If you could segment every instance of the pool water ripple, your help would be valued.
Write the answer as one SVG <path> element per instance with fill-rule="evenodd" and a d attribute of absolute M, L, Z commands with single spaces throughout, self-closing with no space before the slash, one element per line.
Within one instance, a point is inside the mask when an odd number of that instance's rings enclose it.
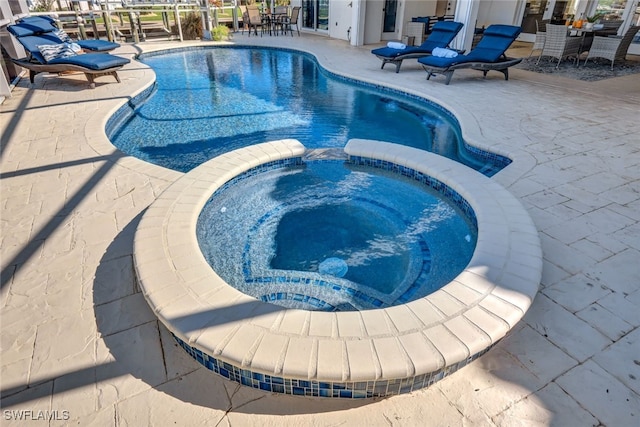
<path fill-rule="evenodd" d="M 310 149 L 325 147 L 344 147 L 348 140 L 355 138 L 381 140 L 418 148 L 444 155 L 491 176 L 510 163 L 509 159 L 469 148 L 462 140 L 458 123 L 449 112 L 424 99 L 337 76 L 323 70 L 311 55 L 280 49 L 235 47 L 231 48 L 213 48 L 190 49 L 143 55 L 139 58 L 153 68 L 157 75 L 156 90 L 146 94 L 147 98 L 130 103 L 107 127 L 107 135 L 119 149 L 133 156 L 178 171 L 185 172 L 220 154 L 266 141 L 287 138 L 297 139 Z"/>
<path fill-rule="evenodd" d="M 331 160 L 313 160 L 256 173 L 251 171 L 234 179 L 213 195 L 203 210 L 198 221 L 197 234 L 203 254 L 213 268 L 225 281 L 246 294 L 292 308 L 302 308 L 301 296 L 313 297 L 324 302 L 313 309 L 330 310 L 359 310 L 393 306 L 431 293 L 454 278 L 470 260 L 475 246 L 477 231 L 472 219 L 429 187 L 397 173 Z M 342 260 L 347 268 L 343 277 L 322 273 L 319 265 L 329 257 Z"/>

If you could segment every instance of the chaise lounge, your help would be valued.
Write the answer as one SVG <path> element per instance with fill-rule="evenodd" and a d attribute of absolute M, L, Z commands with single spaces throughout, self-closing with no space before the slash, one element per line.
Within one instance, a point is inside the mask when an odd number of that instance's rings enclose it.
<path fill-rule="evenodd" d="M 37 35 L 50 40 L 53 44 L 62 43 L 77 43 L 83 50 L 91 52 L 108 52 L 120 47 L 120 44 L 113 42 L 99 39 L 73 40 L 61 29 L 55 25 L 55 20 L 47 16 L 30 16 L 21 19 L 15 24 L 11 25 L 9 30 L 14 36 L 19 37 L 29 35 Z"/>
<path fill-rule="evenodd" d="M 8 26 L 8 30 L 20 43 L 25 49 L 27 57 L 19 59 L 11 58 L 11 61 L 20 66 L 29 70 L 30 74 L 30 82 L 34 83 L 35 75 L 43 72 L 58 73 L 73 71 L 83 72 L 90 84 L 91 89 L 95 87 L 94 77 L 106 75 L 113 75 L 117 82 L 121 82 L 116 72 L 131 61 L 129 59 L 105 53 L 105 49 L 111 50 L 120 45 L 112 46 L 107 44 L 112 42 L 96 43 L 102 40 L 93 40 L 93 45 L 102 50 L 97 52 L 83 53 L 88 47 L 84 48 L 75 42 L 64 42 L 54 30 L 49 29 L 43 30 L 45 18 L 26 18 L 20 23 Z"/>
<path fill-rule="evenodd" d="M 388 63 L 393 63 L 396 67 L 396 73 L 398 73 L 403 60 L 408 59 L 425 57 L 432 54 L 433 48 L 446 48 L 456 36 L 463 26 L 462 23 L 450 21 L 440 21 L 435 23 L 429 36 L 420 46 L 407 46 L 403 49 L 398 49 L 391 47 L 383 47 L 371 50 L 372 53 L 382 60 L 381 70 Z"/>
<path fill-rule="evenodd" d="M 506 51 L 521 32 L 521 28 L 517 26 L 494 24 L 486 28 L 482 38 L 473 50 L 466 55 L 462 54 L 454 57 L 441 57 L 431 56 L 419 58 L 418 61 L 428 74 L 427 79 L 436 74 L 442 74 L 446 76 L 446 84 L 449 84 L 455 70 L 467 68 L 483 71 L 485 77 L 489 71 L 495 70 L 504 74 L 506 80 L 508 80 L 508 68 L 521 62 L 523 58 L 510 58 L 505 55 Z"/>

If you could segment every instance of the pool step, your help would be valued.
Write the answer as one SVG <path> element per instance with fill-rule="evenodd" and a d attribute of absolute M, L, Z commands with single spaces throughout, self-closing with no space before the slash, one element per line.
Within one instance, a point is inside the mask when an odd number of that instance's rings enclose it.
<path fill-rule="evenodd" d="M 342 148 L 319 148 L 315 149 L 308 149 L 303 156 L 303 160 L 309 160 L 307 161 L 316 160 L 345 160 L 349 157 Z"/>

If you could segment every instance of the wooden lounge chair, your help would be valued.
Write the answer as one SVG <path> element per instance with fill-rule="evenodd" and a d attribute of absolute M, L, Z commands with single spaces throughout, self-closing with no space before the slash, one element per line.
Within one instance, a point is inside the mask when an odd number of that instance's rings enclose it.
<path fill-rule="evenodd" d="M 475 48 L 466 55 L 462 54 L 454 57 L 442 57 L 430 56 L 419 58 L 418 61 L 428 74 L 427 79 L 436 74 L 442 74 L 446 76 L 446 84 L 449 84 L 455 70 L 467 68 L 482 71 L 485 77 L 489 71 L 498 71 L 504 74 L 506 80 L 508 80 L 508 68 L 521 62 L 523 58 L 510 58 L 505 55 L 506 51 L 521 32 L 521 28 L 517 26 L 494 24 L 486 28 L 480 41 Z"/>
<path fill-rule="evenodd" d="M 398 73 L 403 60 L 407 59 L 418 58 L 430 55 L 434 48 L 446 48 L 456 36 L 463 26 L 462 23 L 450 21 L 440 21 L 435 23 L 429 36 L 420 46 L 408 46 L 403 49 L 397 49 L 390 47 L 385 47 L 374 49 L 370 52 L 382 60 L 381 70 L 388 63 L 393 63 L 396 67 L 396 73 Z"/>
<path fill-rule="evenodd" d="M 95 87 L 95 77 L 112 74 L 117 82 L 121 82 L 116 72 L 131 61 L 129 59 L 103 52 L 89 53 L 82 53 L 78 54 L 78 50 L 82 51 L 81 45 L 74 49 L 73 43 L 60 42 L 53 32 L 47 31 L 38 33 L 22 24 L 15 24 L 7 27 L 8 31 L 16 38 L 25 49 L 28 57 L 17 59 L 11 57 L 11 61 L 20 66 L 29 70 L 30 74 L 30 82 L 34 83 L 36 75 L 43 72 L 60 73 L 71 71 L 78 71 L 84 73 L 92 88 Z"/>

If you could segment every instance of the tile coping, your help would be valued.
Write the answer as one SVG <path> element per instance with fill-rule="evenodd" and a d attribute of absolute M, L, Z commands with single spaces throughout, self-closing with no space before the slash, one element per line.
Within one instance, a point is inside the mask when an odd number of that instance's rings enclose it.
<path fill-rule="evenodd" d="M 268 375 L 289 380 L 312 380 L 318 382 L 396 381 L 441 371 L 475 358 L 507 334 L 526 313 L 538 290 L 542 269 L 542 256 L 539 236 L 530 216 L 514 196 L 496 182 L 460 164 L 429 152 L 385 142 L 350 139 L 344 150 L 349 155 L 383 160 L 413 169 L 443 182 L 464 197 L 475 212 L 478 223 L 477 246 L 470 263 L 452 282 L 430 295 L 398 306 L 355 312 L 327 312 L 290 309 L 266 303 L 243 294 L 223 281 L 207 263 L 199 248 L 195 232 L 198 215 L 212 194 L 235 176 L 261 164 L 304 155 L 306 148 L 298 141 L 289 139 L 263 143 L 224 154 L 204 163 L 176 180 L 145 212 L 137 229 L 134 242 L 134 263 L 138 282 L 147 301 L 159 319 L 194 357 L 200 352 L 217 361 L 247 372 Z"/>

